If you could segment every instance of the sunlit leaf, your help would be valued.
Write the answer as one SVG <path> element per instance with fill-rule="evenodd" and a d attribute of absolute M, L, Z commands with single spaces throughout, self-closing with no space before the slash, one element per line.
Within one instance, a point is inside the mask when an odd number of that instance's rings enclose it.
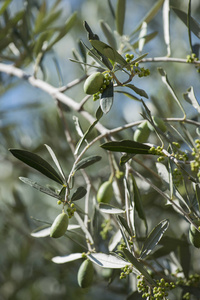
<path fill-rule="evenodd" d="M 113 254 L 95 253 L 92 253 L 87 255 L 87 257 L 94 263 L 101 267 L 105 268 L 120 269 L 126 266 L 131 264 L 127 261 L 123 259 L 118 256 L 112 255 Z"/>
<path fill-rule="evenodd" d="M 54 152 L 51 147 L 46 144 L 45 145 L 51 156 L 54 162 L 57 167 L 57 168 L 61 175 L 64 181 L 66 180 L 64 173 L 56 156 Z"/>
<path fill-rule="evenodd" d="M 164 36 L 164 40 L 167 47 L 167 56 L 170 56 L 171 52 L 170 43 L 170 34 L 169 17 L 170 8 L 169 5 L 169 0 L 165 0 L 164 4 L 163 5 L 163 22 Z"/>
<path fill-rule="evenodd" d="M 123 140 L 121 141 L 114 141 L 105 143 L 99 146 L 103 147 L 102 148 L 110 151 L 121 152 L 136 154 L 150 154 L 149 151 L 151 147 L 145 144 L 140 143 L 130 140 Z"/>
<path fill-rule="evenodd" d="M 154 228 L 151 232 L 147 238 L 144 243 L 141 251 L 140 258 L 143 259 L 151 253 L 160 240 L 167 229 L 169 225 L 169 221 L 167 220 L 163 220 L 156 226 Z"/>
<path fill-rule="evenodd" d="M 33 231 L 32 230 L 31 236 L 35 237 L 36 238 L 41 238 L 46 237 L 50 235 L 50 230 L 51 226 L 43 225 L 45 226 L 41 226 L 39 227 Z"/>
<path fill-rule="evenodd" d="M 100 106 L 103 113 L 105 113 L 105 114 L 109 112 L 112 106 L 113 102 L 113 83 L 111 82 L 108 87 L 104 90 L 101 96 L 100 102 Z"/>
<path fill-rule="evenodd" d="M 109 204 L 104 203 L 100 203 L 99 206 L 99 208 L 102 212 L 110 214 L 117 214 L 124 213 L 124 209 L 123 211 L 122 209 Z"/>
<path fill-rule="evenodd" d="M 82 253 L 74 253 L 64 256 L 56 256 L 52 258 L 52 261 L 57 264 L 61 264 L 69 262 L 80 259 L 83 257 Z"/>
<path fill-rule="evenodd" d="M 183 94 L 185 100 L 193 106 L 198 112 L 199 114 L 200 112 L 200 106 L 198 101 L 195 96 L 193 87 L 191 85 L 191 87 L 187 89 L 187 92 Z"/>
<path fill-rule="evenodd" d="M 15 157 L 31 167 L 35 169 L 49 178 L 61 184 L 63 184 L 64 183 L 61 177 L 60 176 L 50 164 L 38 155 L 28 151 L 19 149 L 9 149 L 9 150 Z"/>
<path fill-rule="evenodd" d="M 145 38 L 142 38 L 146 35 L 147 31 L 147 24 L 146 22 L 142 22 L 144 23 L 142 24 L 139 36 L 139 40 L 138 45 L 139 43 L 138 48 L 139 52 L 141 53 L 145 44 Z"/>

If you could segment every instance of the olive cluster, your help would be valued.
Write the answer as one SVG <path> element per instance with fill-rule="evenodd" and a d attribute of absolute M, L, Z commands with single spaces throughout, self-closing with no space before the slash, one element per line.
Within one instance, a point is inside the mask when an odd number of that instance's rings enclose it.
<path fill-rule="evenodd" d="M 105 219 L 103 223 L 101 225 L 102 231 L 101 229 L 100 234 L 103 240 L 106 240 L 107 238 L 108 233 L 112 230 L 113 227 L 111 225 L 111 220 L 109 219 Z"/>
<path fill-rule="evenodd" d="M 100 98 L 100 94 L 102 94 L 104 90 L 108 87 L 112 79 L 111 75 L 109 73 L 105 73 L 107 74 L 104 74 L 103 84 L 102 85 L 97 93 L 93 94 L 93 101 L 95 101 L 99 99 Z"/>
<path fill-rule="evenodd" d="M 156 281 L 156 286 L 152 288 L 146 282 L 143 276 L 139 275 L 138 274 L 137 279 L 139 279 L 138 284 L 138 291 L 143 293 L 142 296 L 142 298 L 146 298 L 150 300 L 158 300 L 165 299 L 167 300 L 168 292 L 169 291 L 175 288 L 177 286 L 172 282 L 166 282 L 164 278 L 160 278 L 162 279 Z"/>
<path fill-rule="evenodd" d="M 69 218 L 72 218 L 73 217 L 76 210 L 74 203 L 71 203 L 69 207 L 67 209 L 68 214 Z"/>

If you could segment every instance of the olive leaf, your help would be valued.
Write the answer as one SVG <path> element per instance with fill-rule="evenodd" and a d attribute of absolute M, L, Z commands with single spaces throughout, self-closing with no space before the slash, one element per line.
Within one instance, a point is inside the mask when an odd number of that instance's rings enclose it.
<path fill-rule="evenodd" d="M 157 225 L 156 225 L 147 238 L 144 243 L 140 254 L 140 258 L 143 259 L 152 252 L 152 251 L 158 243 L 169 226 L 169 221 L 166 219 L 162 221 Z"/>
<path fill-rule="evenodd" d="M 124 22 L 125 18 L 126 2 L 126 0 L 119 0 L 117 1 L 116 16 L 116 27 L 119 34 L 119 35 L 123 35 Z"/>
<path fill-rule="evenodd" d="M 110 214 L 117 214 L 124 213 L 124 209 L 123 211 L 122 209 L 106 203 L 100 203 L 99 206 L 99 208 L 102 212 Z"/>
<path fill-rule="evenodd" d="M 112 254 L 98 253 L 92 253 L 87 255 L 87 257 L 94 263 L 101 267 L 105 268 L 120 269 L 128 265 L 130 265 L 131 264 L 127 261 L 118 256 Z"/>
<path fill-rule="evenodd" d="M 112 106 L 113 102 L 113 84 L 114 83 L 110 82 L 109 86 L 104 90 L 101 96 L 100 102 L 100 106 L 103 113 L 105 113 L 105 114 L 109 112 Z"/>
<path fill-rule="evenodd" d="M 82 253 L 74 253 L 64 256 L 56 256 L 52 258 L 52 261 L 57 264 L 61 264 L 69 262 L 80 259 L 83 257 Z"/>
<path fill-rule="evenodd" d="M 74 172 L 80 169 L 83 169 L 101 160 L 101 156 L 91 156 L 87 157 L 78 162 L 75 166 L 74 171 Z"/>
<path fill-rule="evenodd" d="M 35 169 L 49 178 L 55 181 L 60 184 L 63 184 L 64 182 L 62 178 L 60 176 L 50 164 L 38 155 L 28 151 L 19 149 L 9 149 L 9 150 L 12 154 L 14 156 L 26 164 Z"/>
<path fill-rule="evenodd" d="M 28 178 L 24 177 L 19 177 L 20 180 L 26 184 L 27 184 L 32 187 L 43 193 L 44 193 L 54 198 L 56 198 L 62 200 L 62 197 L 54 192 L 53 190 L 43 186 L 32 180 Z"/>
<path fill-rule="evenodd" d="M 114 141 L 105 143 L 99 146 L 102 147 L 102 148 L 110 151 L 121 152 L 122 152 L 134 154 L 151 154 L 149 151 L 151 147 L 148 145 L 140 143 L 130 140 L 124 140 L 120 141 Z"/>
<path fill-rule="evenodd" d="M 77 189 L 73 194 L 71 198 L 71 201 L 75 201 L 80 199 L 84 197 L 86 195 L 87 191 L 84 187 L 78 187 Z"/>

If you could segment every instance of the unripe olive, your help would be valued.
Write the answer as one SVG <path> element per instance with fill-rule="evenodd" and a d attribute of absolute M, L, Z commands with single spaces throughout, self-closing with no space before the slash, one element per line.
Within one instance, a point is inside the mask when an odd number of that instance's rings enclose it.
<path fill-rule="evenodd" d="M 92 95 L 98 92 L 102 86 L 104 81 L 104 75 L 100 72 L 96 72 L 92 74 L 91 74 L 86 80 L 84 84 L 84 92 L 87 94 Z"/>
<path fill-rule="evenodd" d="M 157 116 L 152 116 L 152 119 L 154 123 L 162 132 L 166 132 L 167 128 L 167 126 L 166 126 L 164 121 L 160 118 Z M 149 123 L 149 126 L 150 130 L 154 131 L 152 130 L 154 130 L 153 126 Z"/>
<path fill-rule="evenodd" d="M 98 190 L 97 195 L 97 200 L 98 202 L 109 203 L 113 195 L 112 181 L 107 181 L 102 184 L 101 185 Z"/>
<path fill-rule="evenodd" d="M 149 136 L 151 131 L 150 130 L 148 124 L 148 120 L 147 122 L 146 120 L 142 122 L 137 128 L 134 133 L 133 137 L 134 141 L 142 143 L 145 143 L 147 140 Z"/>
<path fill-rule="evenodd" d="M 89 287 L 92 283 L 93 280 L 94 270 L 92 262 L 88 259 L 81 264 L 81 265 L 78 271 L 78 273 L 77 277 L 78 283 L 81 288 L 85 288 Z"/>
<path fill-rule="evenodd" d="M 65 213 L 63 212 L 57 216 L 52 225 L 50 229 L 50 236 L 54 238 L 58 238 L 64 235 L 67 229 L 69 221 L 68 215 Z"/>
<path fill-rule="evenodd" d="M 200 248 L 200 233 L 195 227 L 192 223 L 190 226 L 189 233 L 189 239 L 192 245 L 196 247 L 196 248 Z M 192 221 L 198 226 L 200 226 L 200 219 L 196 220 Z"/>

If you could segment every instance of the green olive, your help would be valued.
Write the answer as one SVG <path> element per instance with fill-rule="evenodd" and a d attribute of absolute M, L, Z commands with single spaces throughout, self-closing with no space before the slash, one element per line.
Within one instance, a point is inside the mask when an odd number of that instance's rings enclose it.
<path fill-rule="evenodd" d="M 93 280 L 94 270 L 92 262 L 88 259 L 81 264 L 81 265 L 78 271 L 78 273 L 77 277 L 78 283 L 81 288 L 85 288 L 89 287 L 92 283 Z"/>
<path fill-rule="evenodd" d="M 102 184 L 101 185 L 98 190 L 97 195 L 97 200 L 100 204 L 100 202 L 106 203 L 109 203 L 113 195 L 112 181 L 107 181 Z"/>
<path fill-rule="evenodd" d="M 65 213 L 63 212 L 57 216 L 52 225 L 50 229 L 50 236 L 54 238 L 58 238 L 64 235 L 67 229 L 69 221 L 68 215 Z"/>
<path fill-rule="evenodd" d="M 192 223 L 190 226 L 189 233 L 189 239 L 192 245 L 196 247 L 196 248 L 200 248 L 200 233 L 195 227 Z M 198 226 L 200 226 L 200 219 L 193 221 L 195 225 L 196 224 Z"/>
<path fill-rule="evenodd" d="M 84 92 L 87 94 L 92 95 L 98 92 L 102 86 L 103 84 L 104 79 L 104 75 L 103 74 L 99 72 L 94 72 L 96 73 L 91 74 L 86 80 L 84 84 Z"/>
<path fill-rule="evenodd" d="M 150 130 L 148 124 L 148 120 L 147 122 L 146 120 L 142 122 L 137 128 L 134 133 L 133 137 L 134 141 L 142 143 L 145 143 L 147 140 L 149 136 L 151 131 Z"/>
<path fill-rule="evenodd" d="M 166 126 L 164 121 L 160 118 L 157 116 L 152 116 L 152 119 L 154 123 L 162 132 L 166 132 L 167 128 L 167 126 Z M 149 122 L 149 126 L 150 130 L 152 130 L 153 132 L 154 128 Z"/>

